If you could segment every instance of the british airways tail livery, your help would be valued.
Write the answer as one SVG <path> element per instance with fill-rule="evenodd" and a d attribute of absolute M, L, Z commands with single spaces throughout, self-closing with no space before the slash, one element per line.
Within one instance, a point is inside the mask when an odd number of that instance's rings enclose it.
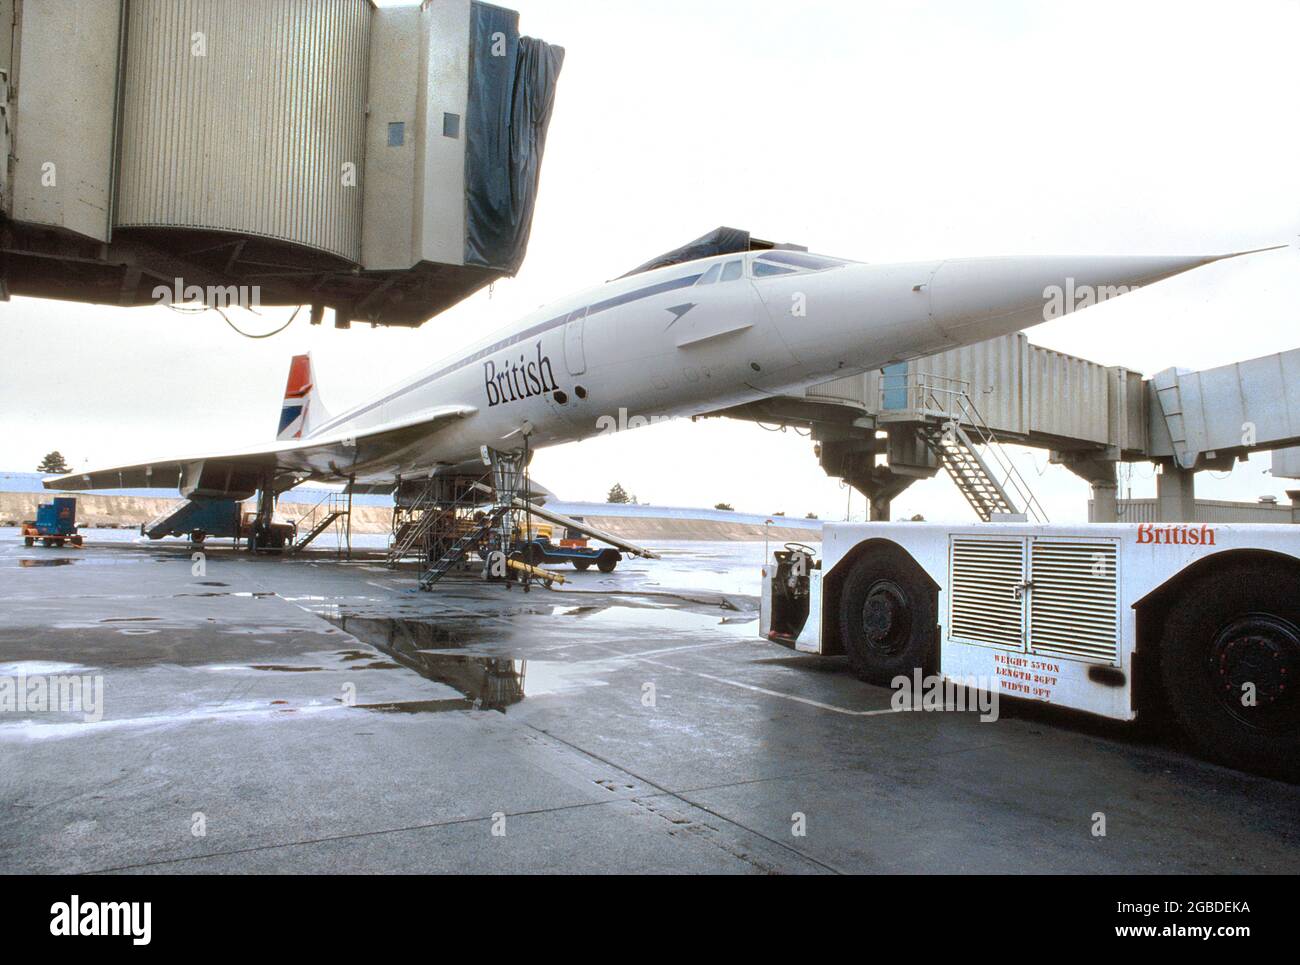
<path fill-rule="evenodd" d="M 1115 295 L 1233 255 L 1165 257 L 1072 257 L 978 258 L 876 265 L 778 248 L 710 256 L 631 274 L 550 304 L 472 346 L 332 417 L 321 408 L 309 356 L 293 358 L 275 441 L 236 450 L 159 459 L 132 465 L 90 470 L 44 480 L 49 489 L 74 490 L 144 487 L 178 489 L 187 497 L 247 498 L 257 491 L 273 496 L 307 480 L 350 482 L 357 490 L 388 491 L 403 479 L 450 471 L 479 461 L 482 446 L 506 452 L 522 446 L 525 435 L 531 450 L 598 434 L 602 416 L 625 410 L 647 417 L 695 415 L 799 390 L 808 385 L 1008 334 L 1093 302 L 1073 297 L 1081 291 Z"/>

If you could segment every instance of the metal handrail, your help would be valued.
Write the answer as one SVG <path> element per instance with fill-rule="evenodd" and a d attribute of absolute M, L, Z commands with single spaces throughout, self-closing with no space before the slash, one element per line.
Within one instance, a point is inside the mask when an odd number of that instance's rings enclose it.
<path fill-rule="evenodd" d="M 350 513 L 350 499 L 346 494 L 330 491 L 311 507 L 305 516 L 296 522 L 295 544 L 293 548 L 295 552 L 304 546 L 303 534 L 312 535 L 319 526 L 324 526 L 332 519 L 335 523 Z"/>
<path fill-rule="evenodd" d="M 1000 485 L 1004 492 L 1014 491 L 1014 495 L 1023 506 L 1026 516 L 1038 522 L 1049 522 L 1045 511 L 983 417 L 970 395 L 970 381 L 921 372 L 909 389 L 909 407 L 919 413 L 944 419 L 960 429 L 963 424 L 972 427 L 978 438 L 974 442 L 984 448 L 997 464 L 996 471 L 1002 475 Z"/>
<path fill-rule="evenodd" d="M 437 519 L 449 515 L 454 517 L 458 510 L 474 505 L 476 495 L 486 489 L 480 481 L 466 488 L 465 492 L 446 509 L 439 509 L 423 506 L 428 502 L 437 502 L 431 498 L 433 484 L 428 485 L 425 490 L 406 511 L 422 508 L 422 515 L 408 530 L 401 540 L 390 549 L 387 562 L 393 566 L 408 553 L 418 540 L 422 539 Z"/>

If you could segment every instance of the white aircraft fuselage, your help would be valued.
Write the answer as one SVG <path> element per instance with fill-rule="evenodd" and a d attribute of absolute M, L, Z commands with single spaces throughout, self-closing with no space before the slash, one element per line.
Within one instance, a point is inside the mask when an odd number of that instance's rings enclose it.
<path fill-rule="evenodd" d="M 845 261 L 794 250 L 778 249 L 713 256 L 632 274 L 561 299 L 334 417 L 323 412 L 307 356 L 293 359 L 276 441 L 227 452 L 175 457 L 77 473 L 45 480 L 49 489 L 178 488 L 186 497 L 243 498 L 256 489 L 278 491 L 308 479 L 352 482 L 382 488 L 395 481 L 480 464 L 482 446 L 509 452 L 584 439 L 615 425 L 712 412 L 775 395 L 797 394 L 812 384 L 1008 334 L 1226 256 L 978 258 L 876 265 Z"/>
<path fill-rule="evenodd" d="M 870 265 L 782 250 L 723 255 L 670 266 L 608 282 L 544 306 L 510 326 L 331 419 L 310 426 L 303 439 L 363 432 L 442 406 L 470 404 L 476 412 L 433 429 L 429 436 L 399 452 L 348 469 L 359 475 L 404 475 L 477 461 L 482 444 L 502 450 L 518 448 L 526 431 L 533 449 L 593 436 L 620 416 L 654 418 L 697 415 L 771 396 L 798 392 L 808 385 L 1007 334 L 1044 321 L 1052 285 L 1136 287 L 1216 259 L 1199 257 L 994 258 Z"/>

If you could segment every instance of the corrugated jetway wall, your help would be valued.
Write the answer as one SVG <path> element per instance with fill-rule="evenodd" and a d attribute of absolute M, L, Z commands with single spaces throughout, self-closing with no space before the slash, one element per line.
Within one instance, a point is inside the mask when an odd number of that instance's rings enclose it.
<path fill-rule="evenodd" d="M 821 403 L 821 409 L 802 419 L 833 428 L 812 428 L 832 447 L 858 446 L 866 456 L 888 455 L 887 467 L 875 466 L 865 484 L 887 496 L 911 479 L 934 473 L 936 466 L 925 450 L 909 443 L 913 428 L 936 416 L 924 402 L 945 391 L 965 392 L 998 440 L 1051 449 L 1053 458 L 1092 483 L 1094 496 L 1093 518 L 1103 522 L 1118 515 L 1116 462 L 1152 460 L 1161 466 L 1153 508 L 1135 503 L 1133 511 L 1167 522 L 1201 520 L 1204 501 L 1194 500 L 1194 472 L 1206 468 L 1226 469 L 1254 452 L 1274 450 L 1274 476 L 1300 479 L 1300 449 L 1290 448 L 1300 441 L 1300 349 L 1196 372 L 1168 369 L 1147 380 L 1131 369 L 1104 366 L 1030 344 L 1024 334 L 1017 334 L 811 387 L 798 403 Z M 889 438 L 863 445 L 823 410 L 829 404 L 850 413 L 854 419 L 889 432 Z M 1277 507 L 1224 504 L 1214 520 L 1271 518 L 1282 512 Z M 773 420 L 782 407 L 770 402 L 755 417 Z M 797 419 L 797 409 L 784 410 Z"/>
<path fill-rule="evenodd" d="M 563 49 L 520 35 L 515 12 L 470 0 L 438 0 L 379 8 L 360 0 L 0 0 L 0 17 L 11 10 L 16 27 L 1 56 L 12 60 L 0 93 L 10 92 L 5 114 L 11 184 L 0 178 L 0 230 L 6 237 L 0 271 L 14 293 L 126 305 L 151 303 L 160 284 L 174 289 L 176 277 L 203 289 L 256 290 L 258 304 L 309 304 L 334 308 L 340 318 L 415 325 L 496 278 L 516 272 L 524 257 Z"/>
<path fill-rule="evenodd" d="M 837 379 L 811 387 L 806 392 L 807 399 L 835 401 L 861 406 L 872 414 L 904 412 L 916 404 L 915 389 L 924 380 L 966 391 L 990 428 L 1002 439 L 1055 448 L 1107 449 L 1136 455 L 1146 449 L 1146 409 L 1141 374 L 1121 367 L 1109 367 L 1031 344 L 1023 333 L 1014 334 L 903 363 L 885 370 Z"/>

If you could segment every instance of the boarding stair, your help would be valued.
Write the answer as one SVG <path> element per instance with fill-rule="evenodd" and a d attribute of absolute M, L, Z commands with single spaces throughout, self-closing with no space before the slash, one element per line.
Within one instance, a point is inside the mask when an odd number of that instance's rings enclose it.
<path fill-rule="evenodd" d="M 404 509 L 405 521 L 395 533 L 386 558 L 386 564 L 390 567 L 394 567 L 420 545 L 439 515 L 434 505 L 434 488 L 431 484 L 425 486 L 411 504 Z"/>
<path fill-rule="evenodd" d="M 510 511 L 510 506 L 496 506 L 485 511 L 470 528 L 452 542 L 438 559 L 420 575 L 419 585 L 422 590 L 428 590 L 465 556 L 469 549 L 478 545 L 506 513 Z"/>
<path fill-rule="evenodd" d="M 1008 453 L 992 432 L 970 395 L 968 384 L 964 381 L 921 373 L 914 387 L 910 407 L 927 419 L 917 428 L 921 438 L 957 486 L 981 520 L 988 522 L 996 516 L 1022 516 L 1029 521 L 1047 523 L 1047 515 Z"/>
<path fill-rule="evenodd" d="M 300 524 L 300 528 L 306 528 L 307 532 L 298 538 L 289 549 L 289 553 L 297 553 L 304 549 L 333 524 L 349 517 L 351 505 L 350 497 L 345 494 L 331 492 L 316 504 Z"/>

